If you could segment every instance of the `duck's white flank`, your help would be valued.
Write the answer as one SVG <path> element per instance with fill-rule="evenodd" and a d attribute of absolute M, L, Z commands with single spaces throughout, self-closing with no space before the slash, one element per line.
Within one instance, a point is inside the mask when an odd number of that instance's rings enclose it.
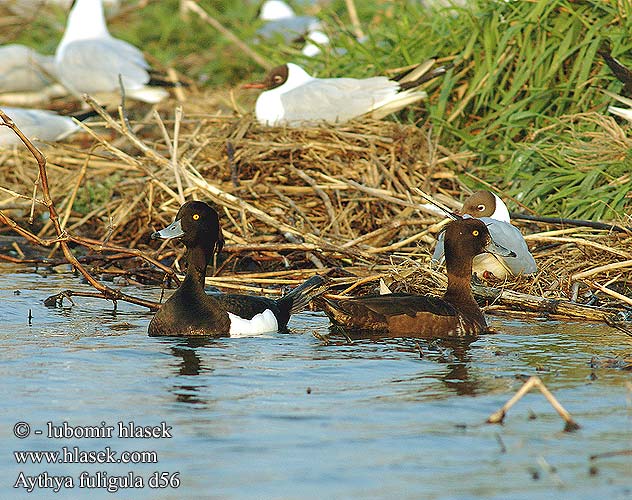
<path fill-rule="evenodd" d="M 278 323 L 276 318 L 272 311 L 267 308 L 264 312 L 257 314 L 250 320 L 242 318 L 229 312 L 228 313 L 231 324 L 229 332 L 231 337 L 239 337 L 263 334 L 265 333 L 276 332 L 278 329 Z"/>
<path fill-rule="evenodd" d="M 505 222 L 510 223 L 510 217 L 509 212 L 505 204 L 496 194 L 492 193 L 494 197 L 495 201 L 495 209 L 493 214 L 489 217 L 496 220 Z"/>

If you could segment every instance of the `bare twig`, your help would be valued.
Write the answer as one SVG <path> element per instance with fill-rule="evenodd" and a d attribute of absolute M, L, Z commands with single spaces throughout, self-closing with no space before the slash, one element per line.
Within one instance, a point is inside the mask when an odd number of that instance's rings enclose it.
<path fill-rule="evenodd" d="M 180 126 L 182 118 L 183 110 L 181 106 L 177 106 L 175 110 L 175 117 L 174 128 L 173 145 L 171 149 L 172 155 L 172 165 L 179 197 L 180 204 L 184 204 L 185 200 L 180 173 L 180 168 L 178 162 L 178 150 L 180 130 Z"/>
<path fill-rule="evenodd" d="M 582 272 L 576 273 L 571 276 L 571 280 L 574 281 L 582 279 L 601 273 L 614 270 L 630 267 L 632 267 L 632 259 L 629 260 L 612 263 L 606 265 L 598 266 L 588 270 Z"/>
<path fill-rule="evenodd" d="M 569 226 L 586 227 L 630 234 L 632 231 L 632 227 L 624 227 L 616 225 L 599 222 L 585 220 L 561 218 L 557 217 L 543 217 L 521 213 L 511 212 L 510 214 L 512 219 L 541 222 L 558 225 Z"/>
<path fill-rule="evenodd" d="M 491 415 L 486 422 L 491 423 L 502 423 L 507 411 L 518 401 L 534 387 L 538 388 L 553 407 L 566 423 L 565 427 L 565 431 L 570 432 L 579 429 L 580 427 L 546 387 L 539 377 L 535 376 L 531 376 L 516 393 L 516 394 L 505 403 L 501 409 Z"/>
<path fill-rule="evenodd" d="M 68 235 L 61 227 L 58 214 L 49 192 L 48 177 L 46 167 L 46 158 L 32 143 L 6 114 L 0 110 L 0 117 L 4 125 L 12 129 L 31 153 L 37 162 L 39 169 L 39 175 L 44 203 L 48 209 L 51 220 L 64 255 L 69 263 L 82 274 L 91 285 L 100 292 L 103 298 L 115 301 L 123 300 L 153 309 L 158 308 L 155 302 L 127 295 L 119 290 L 112 289 L 94 279 L 91 275 L 75 257 L 68 244 Z M 16 229 L 16 224 L 9 220 L 4 214 L 0 213 L 0 219 L 9 224 L 19 234 L 32 238 L 36 241 L 43 241 L 26 231 Z"/>

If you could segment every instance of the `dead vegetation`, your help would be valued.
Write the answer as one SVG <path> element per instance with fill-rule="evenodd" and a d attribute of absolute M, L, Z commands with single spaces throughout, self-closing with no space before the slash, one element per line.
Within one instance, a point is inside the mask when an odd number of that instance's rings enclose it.
<path fill-rule="evenodd" d="M 169 263 L 183 251 L 180 245 L 171 243 L 159 247 L 148 239 L 152 231 L 169 224 L 184 199 L 199 199 L 212 202 L 220 212 L 227 241 L 225 253 L 209 283 L 229 289 L 271 294 L 280 293 L 280 285 L 291 284 L 314 272 L 331 273 L 340 293 L 362 293 L 376 288 L 381 277 L 394 290 L 438 293 L 446 286 L 444 273 L 430 269 L 429 261 L 435 238 L 445 221 L 426 207 L 417 187 L 453 208 L 467 191 L 458 178 L 467 173 L 471 152 L 451 153 L 436 143 L 431 126 L 402 125 L 389 121 L 362 120 L 337 127 L 296 129 L 262 128 L 250 116 L 231 113 L 199 114 L 199 101 L 186 102 L 185 108 L 155 110 L 130 123 L 125 108 L 114 118 L 89 99 L 104 121 L 92 123 L 70 143 L 45 146 L 50 194 L 59 214 L 59 229 L 81 247 L 79 261 L 91 266 L 95 274 L 121 275 L 145 283 L 160 283 L 166 272 L 154 263 Z M 489 304 L 488 312 L 506 310 L 598 320 L 629 319 L 632 234 L 625 230 L 599 230 L 595 228 L 519 222 L 541 270 L 538 275 L 478 286 L 475 293 Z M 41 178 L 30 151 L 19 148 L 1 153 L 0 210 L 6 225 L 1 231 L 7 235 L 18 226 L 49 242 L 49 263 L 58 262 L 56 231 L 41 195 Z M 29 254 L 18 239 L 0 258 L 28 262 Z"/>

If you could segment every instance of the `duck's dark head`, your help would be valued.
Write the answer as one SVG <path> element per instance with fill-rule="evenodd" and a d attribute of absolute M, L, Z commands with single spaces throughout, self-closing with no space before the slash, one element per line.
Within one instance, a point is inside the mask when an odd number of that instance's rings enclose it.
<path fill-rule="evenodd" d="M 450 222 L 446 227 L 444 239 L 446 263 L 448 267 L 458 267 L 459 264 L 463 264 L 468 263 L 471 268 L 471 262 L 474 256 L 486 252 L 506 257 L 516 256 L 513 252 L 495 243 L 492 239 L 488 229 L 484 222 L 478 219 L 468 217 Z"/>
<path fill-rule="evenodd" d="M 174 222 L 162 230 L 155 232 L 151 235 L 151 239 L 165 239 L 180 238 L 185 245 L 189 248 L 201 247 L 212 253 L 219 253 L 223 247 L 224 241 L 218 214 L 214 209 L 205 202 L 197 201 L 189 201 L 182 205 L 178 213 Z"/>

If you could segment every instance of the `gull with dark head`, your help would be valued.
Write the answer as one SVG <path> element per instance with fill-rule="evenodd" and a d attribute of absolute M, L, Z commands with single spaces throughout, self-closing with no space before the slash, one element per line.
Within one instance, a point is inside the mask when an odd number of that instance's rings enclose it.
<path fill-rule="evenodd" d="M 464 217 L 472 217 L 477 218 L 484 222 L 493 240 L 500 245 L 513 252 L 513 256 L 502 256 L 486 253 L 473 257 L 473 272 L 481 277 L 488 277 L 492 275 L 500 280 L 509 276 L 528 275 L 537 273 L 537 265 L 520 231 L 511 224 L 509 212 L 504 202 L 495 194 L 489 191 L 478 191 L 465 200 L 461 212 Z M 432 257 L 433 264 L 441 264 L 444 260 L 444 242 L 443 233 L 441 233 Z"/>
<path fill-rule="evenodd" d="M 370 113 L 374 118 L 382 118 L 428 96 L 419 86 L 431 79 L 445 73 L 446 67 L 440 67 L 430 71 L 432 63 L 423 65 L 426 71 L 416 71 L 416 79 L 393 80 L 383 76 L 372 77 L 363 79 L 349 78 L 314 78 L 301 67 L 293 63 L 288 63 L 273 69 L 263 81 L 247 84 L 245 88 L 265 89 L 257 99 L 255 110 L 256 118 L 261 124 L 271 126 L 287 125 L 293 127 L 323 123 L 335 124 L 344 122 Z"/>

